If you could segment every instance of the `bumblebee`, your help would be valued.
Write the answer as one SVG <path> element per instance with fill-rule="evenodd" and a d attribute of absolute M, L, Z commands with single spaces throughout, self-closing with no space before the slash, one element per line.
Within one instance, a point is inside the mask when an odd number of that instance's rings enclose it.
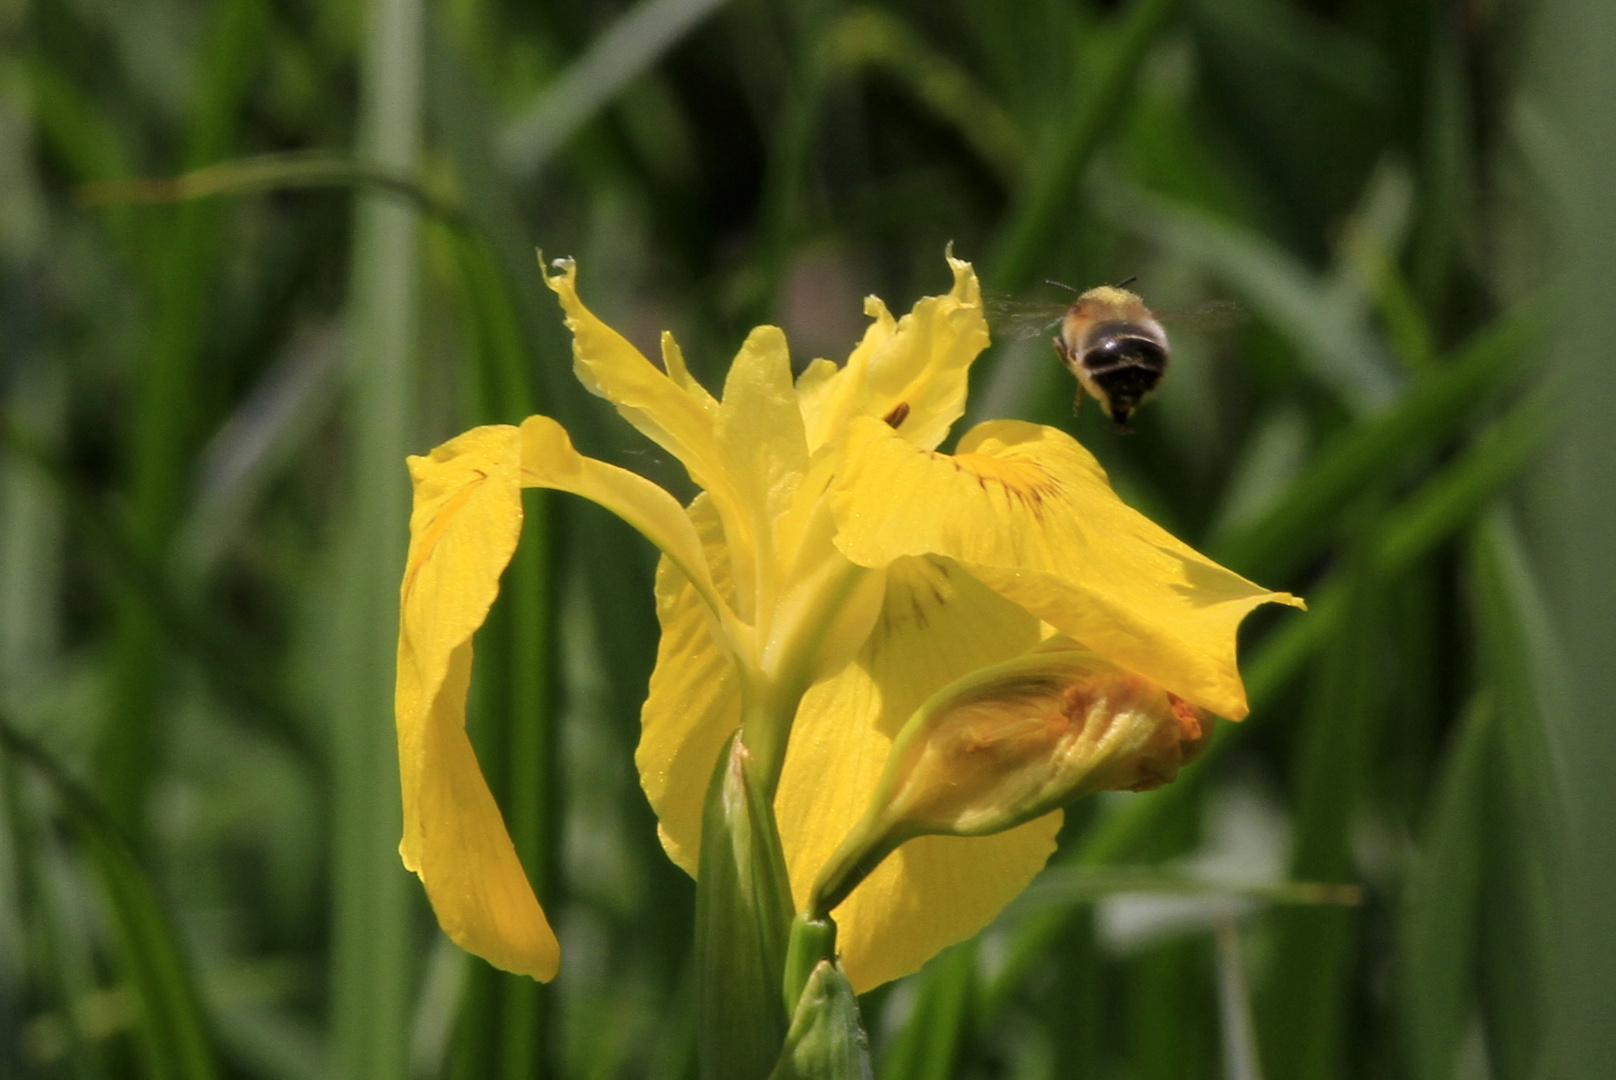
<path fill-rule="evenodd" d="M 1074 415 L 1082 403 L 1084 392 L 1096 399 L 1117 429 L 1127 431 L 1131 415 L 1155 390 L 1166 372 L 1170 351 L 1166 332 L 1138 295 L 1120 286 L 1100 286 L 1079 294 L 1061 317 L 1059 332 L 1053 343 L 1062 362 L 1076 377 L 1080 387 L 1074 403 Z"/>

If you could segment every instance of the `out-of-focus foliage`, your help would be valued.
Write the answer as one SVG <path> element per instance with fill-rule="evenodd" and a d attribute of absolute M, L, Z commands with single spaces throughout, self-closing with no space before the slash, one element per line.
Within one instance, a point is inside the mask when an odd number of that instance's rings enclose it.
<path fill-rule="evenodd" d="M 696 375 L 711 382 L 755 322 L 782 324 L 801 363 L 847 354 L 871 291 L 901 308 L 945 285 L 944 245 L 976 263 L 1006 315 L 972 389 L 971 417 L 1016 416 L 1070 429 L 1102 460 L 1124 499 L 1263 586 L 1306 595 L 1312 610 L 1255 617 L 1243 650 L 1253 713 L 1170 788 L 1078 805 L 1047 875 L 982 936 L 862 1001 L 880 1077 L 1294 1077 L 1523 1078 L 1553 1074 L 1554 759 L 1543 731 L 1557 659 L 1533 568 L 1540 486 L 1520 480 L 1567 393 L 1537 366 L 1552 271 L 1544 237 L 1565 140 L 1531 87 L 1532 4 L 1385 0 L 944 0 L 568 0 L 0 0 L 0 1075 L 55 1077 L 693 1077 L 692 883 L 664 857 L 630 762 L 656 639 L 650 547 L 590 505 L 530 494 L 524 540 L 478 648 L 472 731 L 515 840 L 563 942 L 562 977 L 542 989 L 460 954 L 440 935 L 399 861 L 389 686 L 408 487 L 401 459 L 473 424 L 552 414 L 591 452 L 688 494 L 688 481 L 571 379 L 568 344 L 532 253 L 576 256 L 599 312 L 648 352 L 673 328 Z M 1017 339 L 1013 309 L 1130 276 L 1174 334 L 1173 370 L 1128 437 L 1083 408 L 1045 338 Z M 1207 300 L 1239 302 L 1248 318 L 1222 331 L 1196 326 Z"/>

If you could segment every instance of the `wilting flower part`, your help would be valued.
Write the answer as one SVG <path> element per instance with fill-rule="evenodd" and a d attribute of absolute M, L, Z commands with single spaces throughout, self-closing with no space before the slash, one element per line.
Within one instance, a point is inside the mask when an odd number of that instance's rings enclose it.
<path fill-rule="evenodd" d="M 1180 766 L 1195 758 L 1210 739 L 1214 717 L 1156 684 L 1112 664 L 1063 637 L 1056 636 L 1019 658 L 971 673 L 941 689 L 917 710 L 896 737 L 867 813 L 820 872 L 807 911 L 812 918 L 828 914 L 880 861 L 906 841 L 923 835 L 980 836 L 1007 831 L 1085 795 L 1104 790 L 1148 791 L 1174 779 Z"/>
<path fill-rule="evenodd" d="M 951 291 L 919 300 L 901 319 L 872 297 L 864 307 L 872 322 L 844 364 L 815 359 L 794 379 L 783 333 L 760 326 L 743 343 L 716 398 L 691 376 L 678 345 L 664 333 L 659 366 L 596 317 L 578 298 L 573 263 L 559 260 L 546 279 L 565 311 L 579 380 L 683 466 L 702 492 L 686 506 L 642 476 L 577 453 L 562 426 L 546 417 L 475 429 L 410 462 L 416 497 L 400 624 L 397 718 L 405 814 L 404 863 L 419 874 L 443 926 L 457 943 L 505 968 L 549 979 L 560 957 L 463 730 L 474 633 L 486 617 L 521 527 L 521 487 L 550 487 L 594 500 L 632 525 L 662 550 L 655 585 L 661 636 L 635 759 L 669 857 L 698 875 L 703 805 L 719 754 L 738 730 L 774 806 L 796 905 L 806 910 L 822 870 L 877 810 L 913 836 L 857 884 L 837 908 L 840 959 L 856 992 L 904 974 L 987 923 L 1039 870 L 1052 850 L 1062 801 L 1094 785 L 1129 786 L 1170 774 L 1170 716 L 1179 717 L 1182 754 L 1191 717 L 1243 717 L 1247 707 L 1235 660 L 1235 628 L 1256 604 L 1297 600 L 1264 590 L 1210 561 L 1120 502 L 1093 457 L 1060 430 L 1007 420 L 977 425 L 950 455 L 936 450 L 964 410 L 968 367 L 989 341 L 978 283 L 969 264 L 950 257 Z M 996 666 L 1061 657 L 1065 672 L 1013 691 L 1007 683 L 971 704 L 923 708 L 950 687 L 991 684 Z M 1002 750 L 1003 768 L 968 768 L 997 754 L 961 753 L 973 741 Z M 918 714 L 928 735 L 907 732 Z"/>

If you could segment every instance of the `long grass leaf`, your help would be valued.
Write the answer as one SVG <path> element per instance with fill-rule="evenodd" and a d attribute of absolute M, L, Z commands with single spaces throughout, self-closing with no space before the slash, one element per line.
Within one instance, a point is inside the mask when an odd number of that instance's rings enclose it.
<path fill-rule="evenodd" d="M 1417 856 L 1404 896 L 1401 924 L 1402 946 L 1399 986 L 1412 1074 L 1416 1080 L 1449 1080 L 1460 1043 L 1476 1005 L 1477 935 L 1485 842 L 1484 837 L 1488 759 L 1496 723 L 1492 698 L 1482 697 L 1468 709 L 1442 767 Z"/>
<path fill-rule="evenodd" d="M 136 550 L 152 561 L 163 558 L 181 509 L 187 461 L 197 439 L 199 410 L 198 373 L 220 236 L 216 208 L 188 205 L 177 208 L 157 235 L 148 345 L 139 370 L 126 450 L 129 467 L 129 533 Z M 145 801 L 162 743 L 163 670 L 159 626 L 140 599 L 117 593 L 112 704 L 96 748 L 98 790 L 137 838 L 144 832 Z M 217 6 L 202 52 L 185 139 L 185 164 L 193 166 L 221 157 L 234 141 L 243 92 L 263 45 L 262 23 L 266 12 L 259 0 L 232 0 Z"/>
<path fill-rule="evenodd" d="M 1169 869 L 1072 865 L 1055 867 L 1040 875 L 1022 896 L 1014 902 L 1016 913 L 1036 911 L 1040 908 L 1090 902 L 1120 893 L 1145 893 L 1181 896 L 1235 897 L 1277 904 L 1318 904 L 1355 905 L 1362 902 L 1362 889 L 1355 885 L 1329 882 L 1295 881 L 1272 883 L 1242 883 L 1208 879 Z"/>
<path fill-rule="evenodd" d="M 0 717 L 0 746 L 46 778 L 78 832 L 101 885 L 120 948 L 124 971 L 137 989 L 141 1004 L 139 1032 L 146 1074 L 153 1080 L 212 1080 L 218 1073 L 195 977 L 147 871 L 136 856 L 130 839 L 102 802 L 8 718 Z"/>
<path fill-rule="evenodd" d="M 463 226 L 466 220 L 463 211 L 447 198 L 424 187 L 414 176 L 367 161 L 358 160 L 326 151 L 294 151 L 251 156 L 203 166 L 170 178 L 133 178 L 88 182 L 77 189 L 78 200 L 85 206 L 113 206 L 169 203 L 288 190 L 329 187 L 355 187 L 392 193 L 411 201 L 418 209 L 450 223 Z"/>
<path fill-rule="evenodd" d="M 725 1 L 721 0 L 644 0 L 616 20 L 594 43 L 506 126 L 499 143 L 500 159 L 509 175 L 520 178 L 530 177 L 571 135 L 656 62 L 668 50 Z"/>
<path fill-rule="evenodd" d="M 1214 938 L 1216 954 L 1224 1071 L 1224 1080 L 1263 1080 L 1245 970 L 1245 962 L 1236 924 L 1232 916 L 1226 914 L 1214 921 Z"/>
<path fill-rule="evenodd" d="M 429 114 L 464 194 L 465 211 L 487 242 L 519 324 L 532 367 L 529 374 L 537 398 L 545 402 L 546 412 L 564 424 L 575 439 L 586 442 L 596 426 L 597 415 L 582 402 L 585 393 L 560 361 L 560 322 L 553 297 L 542 283 L 533 240 L 514 193 L 496 159 L 491 114 L 494 107 L 477 88 L 462 59 L 436 34 L 427 41 Z"/>
<path fill-rule="evenodd" d="M 1390 573 L 1412 564 L 1417 553 L 1430 550 L 1436 538 L 1451 535 L 1456 522 L 1473 520 L 1505 483 L 1517 475 L 1542 452 L 1553 416 L 1559 408 L 1559 392 L 1553 388 L 1535 393 L 1468 447 L 1460 461 L 1425 484 L 1415 498 L 1410 498 L 1383 532 L 1376 561 Z"/>
<path fill-rule="evenodd" d="M 1377 659 L 1383 631 L 1382 590 L 1373 587 L 1373 543 L 1378 506 L 1371 501 L 1356 509 L 1355 535 L 1345 572 L 1350 583 L 1341 627 L 1319 665 L 1292 768 L 1296 827 L 1291 873 L 1299 879 L 1350 883 L 1355 875 L 1348 830 L 1369 782 L 1381 709 Z M 1328 1078 L 1350 1072 L 1347 1043 L 1347 979 L 1358 933 L 1353 921 L 1341 911 L 1290 909 L 1274 912 L 1277 957 L 1263 982 L 1259 1002 L 1260 1034 L 1266 1071 L 1271 1075 Z"/>
<path fill-rule="evenodd" d="M 1134 0 L 1123 17 L 1126 21 L 1103 74 L 1081 99 L 1068 106 L 1070 120 L 1045 158 L 1029 164 L 1027 180 L 1015 198 L 1009 220 L 1004 224 L 987 264 L 986 280 L 996 288 L 1012 291 L 1025 287 L 1034 277 L 1038 255 L 1066 209 L 1073 189 L 1098 147 L 1129 104 L 1132 87 L 1147 53 L 1180 13 L 1181 0 Z"/>
<path fill-rule="evenodd" d="M 1220 561 L 1249 573 L 1260 573 L 1269 580 L 1282 579 L 1316 555 L 1333 532 L 1333 524 L 1353 494 L 1382 476 L 1389 464 L 1437 443 L 1465 421 L 1470 409 L 1524 373 L 1523 356 L 1529 355 L 1541 327 L 1541 312 L 1530 305 L 1504 316 L 1466 345 L 1434 375 L 1411 388 L 1397 405 L 1371 422 L 1349 429 L 1324 448 L 1275 506 L 1257 520 L 1215 540 L 1211 548 Z"/>
<path fill-rule="evenodd" d="M 340 583 L 329 674 L 333 691 L 335 813 L 333 821 L 333 948 L 331 1010 L 334 1073 L 353 1080 L 392 1080 L 405 1074 L 408 1045 L 408 1004 L 415 975 L 408 907 L 410 882 L 395 853 L 402 826 L 391 714 L 399 580 L 404 563 L 410 495 L 403 459 L 415 446 L 412 400 L 415 391 L 418 227 L 415 210 L 390 199 L 363 195 L 356 203 L 356 231 L 350 271 L 350 325 L 352 398 L 349 515 L 343 524 Z M 373 0 L 363 65 L 358 157 L 386 169 L 413 176 L 420 152 L 423 122 L 423 48 L 426 14 L 423 0 Z"/>
<path fill-rule="evenodd" d="M 52 486 L 78 536 L 87 542 L 115 592 L 143 607 L 146 615 L 174 649 L 193 658 L 209 690 L 260 732 L 293 750 L 304 764 L 319 772 L 326 757 L 310 740 L 310 723 L 251 659 L 235 633 L 182 596 L 162 569 L 138 549 L 125 523 L 109 515 L 85 482 L 55 453 L 6 411 L 0 409 L 0 447 L 36 471 Z"/>
<path fill-rule="evenodd" d="M 1345 283 L 1313 274 L 1301 261 L 1255 231 L 1190 206 L 1150 194 L 1118 179 L 1108 179 L 1094 185 L 1100 205 L 1112 219 L 1150 238 L 1161 247 L 1208 268 L 1236 287 L 1296 345 L 1298 353 L 1322 384 L 1329 386 L 1357 416 L 1378 414 L 1396 400 L 1400 389 L 1397 373 L 1371 329 L 1367 307 L 1354 281 Z"/>
<path fill-rule="evenodd" d="M 1494 1075 L 1511 1080 L 1542 1075 L 1549 1063 L 1550 1032 L 1560 1013 L 1558 995 L 1562 993 L 1553 952 L 1553 908 L 1560 885 L 1552 872 L 1565 831 L 1557 796 L 1559 783 L 1544 726 L 1541 651 L 1554 643 L 1529 641 L 1538 586 L 1528 570 L 1508 515 L 1500 511 L 1490 515 L 1473 536 L 1471 579 L 1478 611 L 1479 664 L 1496 710 L 1494 743 L 1489 762 L 1480 833 L 1487 838 L 1482 876 L 1477 885 L 1478 916 L 1476 997 Z"/>
<path fill-rule="evenodd" d="M 479 757 L 494 775 L 493 786 L 518 854 L 541 901 L 554 910 L 559 900 L 556 749 L 552 677 L 552 559 L 548 492 L 525 493 L 523 527 L 518 547 L 506 572 L 499 601 L 478 638 L 478 691 L 482 714 L 477 729 Z M 474 365 L 481 398 L 472 404 L 473 423 L 516 423 L 534 411 L 533 360 L 494 255 L 478 235 L 452 235 L 468 364 Z M 483 971 L 478 963 L 476 992 L 464 998 L 457 1068 L 517 1080 L 542 1076 L 545 1070 L 549 990 L 526 977 Z M 470 1057 L 496 1048 L 497 1065 L 476 1069 Z"/>
<path fill-rule="evenodd" d="M 946 1080 L 954 1075 L 956 1061 L 971 1024 L 970 1009 L 975 982 L 976 943 L 968 941 L 951 947 L 929 962 L 918 982 L 918 992 L 912 1016 L 882 1054 L 877 1073 L 882 1076 L 901 1077 L 910 1080 Z"/>

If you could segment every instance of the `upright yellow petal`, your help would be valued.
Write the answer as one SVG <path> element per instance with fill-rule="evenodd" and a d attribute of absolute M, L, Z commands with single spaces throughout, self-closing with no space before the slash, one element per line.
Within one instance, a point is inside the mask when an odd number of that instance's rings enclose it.
<path fill-rule="evenodd" d="M 901 559 L 890 565 L 883 611 L 858 658 L 836 675 L 812 687 L 799 708 L 775 805 L 797 904 L 804 905 L 817 872 L 865 813 L 897 731 L 928 696 L 964 673 L 1011 658 L 1039 641 L 1039 620 L 981 585 L 947 559 Z M 849 977 L 859 992 L 916 970 L 937 951 L 978 931 L 1041 869 L 1052 850 L 1062 815 L 1057 812 L 1004 833 L 986 837 L 924 837 L 903 846 L 866 879 L 836 911 L 839 949 Z"/>
<path fill-rule="evenodd" d="M 965 408 L 968 371 L 972 362 L 990 343 L 978 280 L 970 263 L 947 256 L 955 280 L 949 294 L 922 299 L 900 322 L 890 344 L 871 359 L 869 377 L 873 408 L 870 415 L 885 417 L 900 406 L 907 406 L 907 413 L 897 429 L 908 442 L 930 450 L 940 444 Z"/>
<path fill-rule="evenodd" d="M 515 548 L 523 519 L 520 496 L 521 436 L 514 426 L 477 428 L 408 463 L 415 486 L 410 545 L 402 591 L 396 694 L 396 717 L 405 825 L 400 850 L 405 865 L 420 876 L 443 929 L 457 944 L 504 969 L 546 980 L 556 975 L 560 948 L 529 884 L 465 732 L 465 707 L 472 660 L 471 636 L 483 622 L 498 591 L 498 581 Z"/>
<path fill-rule="evenodd" d="M 871 358 L 885 348 L 897 329 L 897 323 L 879 297 L 869 296 L 864 301 L 864 313 L 873 320 L 845 363 L 839 366 L 828 360 L 816 359 L 802 373 L 797 384 L 799 403 L 804 419 L 810 450 L 815 452 L 840 435 L 851 417 L 871 414 L 868 371 Z"/>
<path fill-rule="evenodd" d="M 763 325 L 749 335 L 729 369 L 718 414 L 717 436 L 728 479 L 746 512 L 747 536 L 739 538 L 731 521 L 725 517 L 726 538 L 731 548 L 739 614 L 748 620 L 758 617 L 748 606 L 755 595 L 764 606 L 776 600 L 781 554 L 776 543 L 777 523 L 785 515 L 808 464 L 807 444 L 791 376 L 789 353 L 785 337 L 778 328 Z M 744 553 L 754 552 L 758 565 L 749 564 Z M 755 592 L 761 583 L 768 592 L 760 596 Z"/>
<path fill-rule="evenodd" d="M 905 442 L 883 424 L 861 419 L 850 429 L 846 460 L 831 496 L 840 529 L 837 542 L 854 562 L 876 567 L 906 555 L 936 553 L 952 557 L 983 582 L 1104 657 L 1221 716 L 1239 720 L 1248 710 L 1236 662 L 1236 628 L 1250 610 L 1263 602 L 1301 603 L 1287 594 L 1267 591 L 1214 563 L 1124 504 L 1112 491 L 1098 462 L 1073 439 L 1057 429 L 1014 421 L 992 421 L 972 429 L 953 456 L 927 452 Z"/>
<path fill-rule="evenodd" d="M 566 325 L 573 334 L 574 372 L 588 390 L 610 401 L 627 421 L 681 462 L 694 482 L 711 494 L 722 517 L 735 535 L 731 547 L 746 551 L 746 505 L 733 488 L 728 469 L 729 463 L 717 440 L 718 404 L 688 375 L 676 343 L 666 334 L 663 340 L 664 357 L 672 377 L 657 368 L 634 346 L 590 311 L 577 295 L 575 263 L 556 259 L 557 273 L 546 273 L 546 283 L 557 295 L 566 316 Z"/>
<path fill-rule="evenodd" d="M 707 789 L 719 755 L 740 722 L 740 691 L 734 659 L 714 644 L 704 604 L 684 574 L 666 557 L 659 564 L 656 576 L 656 603 L 661 632 L 656 663 L 642 712 L 642 731 L 635 757 L 643 788 L 659 821 L 659 835 L 670 858 L 694 877 L 698 868 L 702 815 Z M 730 596 L 722 528 L 708 500 L 698 495 L 688 512 L 701 536 L 720 596 Z"/>
<path fill-rule="evenodd" d="M 875 319 L 845 365 L 833 374 L 822 367 L 805 371 L 799 392 L 813 450 L 833 439 L 858 415 L 886 420 L 908 441 L 930 450 L 940 443 L 964 410 L 969 366 L 989 343 L 979 284 L 970 263 L 947 257 L 955 280 L 950 293 L 921 299 L 906 316 L 895 322 L 879 299 L 870 297 L 864 311 Z"/>

